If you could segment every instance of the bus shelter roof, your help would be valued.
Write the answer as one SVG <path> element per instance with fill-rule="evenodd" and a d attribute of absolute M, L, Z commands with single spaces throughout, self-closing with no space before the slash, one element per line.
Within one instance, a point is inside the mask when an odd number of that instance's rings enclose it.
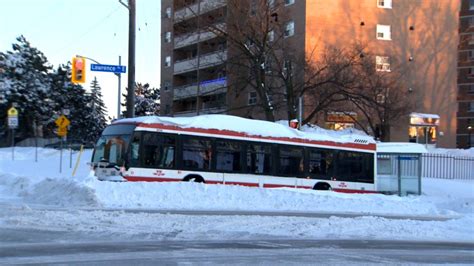
<path fill-rule="evenodd" d="M 400 142 L 380 142 L 376 144 L 377 148 L 377 153 L 398 154 L 420 154 L 427 153 L 427 149 L 426 149 L 425 145 L 416 143 Z"/>

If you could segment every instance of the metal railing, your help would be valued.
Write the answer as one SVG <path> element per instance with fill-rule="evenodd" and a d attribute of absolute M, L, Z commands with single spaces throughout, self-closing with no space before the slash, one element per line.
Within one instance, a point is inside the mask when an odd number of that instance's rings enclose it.
<path fill-rule="evenodd" d="M 474 180 L 474 157 L 468 156 L 459 156 L 444 154 L 438 154 L 431 153 L 427 154 L 422 154 L 422 176 L 429 178 L 456 179 L 461 179 Z"/>

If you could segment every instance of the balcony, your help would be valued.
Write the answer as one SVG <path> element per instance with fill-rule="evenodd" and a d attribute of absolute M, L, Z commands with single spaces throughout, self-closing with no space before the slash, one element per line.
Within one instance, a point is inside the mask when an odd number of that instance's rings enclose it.
<path fill-rule="evenodd" d="M 227 107 L 223 107 L 218 107 L 201 109 L 200 111 L 200 115 L 209 114 L 226 114 L 227 112 Z M 189 117 L 196 116 L 197 114 L 196 110 L 192 110 L 194 111 L 187 111 L 175 112 L 174 115 L 176 117 Z"/>
<path fill-rule="evenodd" d="M 175 23 L 194 17 L 198 14 L 198 7 L 199 3 L 193 5 L 185 7 L 181 9 L 176 11 L 174 15 L 174 19 Z M 201 3 L 200 12 L 202 14 L 212 10 L 225 6 L 227 4 L 227 0 L 201 0 L 200 5 Z"/>
<path fill-rule="evenodd" d="M 222 64 L 227 60 L 227 50 L 221 50 L 214 52 L 202 55 L 201 54 L 199 65 L 200 69 Z M 195 58 L 174 62 L 174 75 L 179 74 L 199 69 L 198 68 L 198 61 L 196 56 Z"/>
<path fill-rule="evenodd" d="M 204 81 L 200 83 L 200 88 L 199 88 L 201 96 L 218 94 L 227 92 L 227 81 L 226 77 L 213 80 Z M 197 83 L 193 83 L 195 84 L 190 84 L 174 88 L 174 93 L 173 100 L 178 100 L 191 97 L 197 97 Z"/>
<path fill-rule="evenodd" d="M 204 32 L 195 32 L 188 34 L 181 35 L 174 38 L 174 49 L 177 49 L 193 44 L 200 42 L 204 41 L 209 40 L 216 37 L 217 35 L 213 32 L 208 31 Z M 219 23 L 219 24 L 212 25 L 220 30 L 221 30 L 225 31 L 226 27 L 226 23 Z"/>

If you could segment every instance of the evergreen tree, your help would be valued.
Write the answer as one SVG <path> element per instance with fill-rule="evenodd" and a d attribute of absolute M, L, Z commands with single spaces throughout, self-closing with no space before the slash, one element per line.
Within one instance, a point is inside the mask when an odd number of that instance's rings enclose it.
<path fill-rule="evenodd" d="M 160 111 L 160 89 L 151 87 L 148 83 L 143 84 L 141 83 L 136 83 L 135 88 L 135 116 L 144 116 L 159 115 Z M 124 117 L 126 113 L 125 109 L 122 113 Z M 121 95 L 126 98 L 127 94 Z M 121 105 L 126 107 L 125 103 Z"/>
<path fill-rule="evenodd" d="M 35 125 L 45 125 L 54 121 L 54 117 L 52 114 L 52 103 L 50 97 L 51 78 L 49 74 L 51 67 L 43 53 L 31 46 L 29 42 L 23 36 L 17 37 L 17 43 L 13 44 L 13 51 L 9 51 L 5 53 L 0 52 L 0 122 L 5 127 L 6 111 L 14 102 L 19 110 L 19 127 L 17 136 L 21 138 L 31 137 L 35 135 L 34 129 Z"/>
<path fill-rule="evenodd" d="M 95 76 L 94 79 L 91 83 L 91 92 L 88 97 L 89 107 L 91 109 L 90 113 L 86 114 L 86 120 L 90 122 L 90 127 L 89 125 L 90 130 L 86 139 L 95 141 L 100 135 L 103 130 L 107 124 L 106 112 L 106 107 L 102 99 L 102 95 L 100 86 Z"/>

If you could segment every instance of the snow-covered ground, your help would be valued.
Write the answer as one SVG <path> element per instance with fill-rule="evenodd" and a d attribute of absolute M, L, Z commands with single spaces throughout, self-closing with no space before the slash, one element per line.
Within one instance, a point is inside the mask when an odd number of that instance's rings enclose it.
<path fill-rule="evenodd" d="M 404 197 L 380 195 L 352 194 L 292 189 L 264 189 L 235 186 L 212 185 L 189 183 L 102 182 L 93 177 L 87 164 L 91 156 L 91 150 L 86 150 L 82 155 L 77 173 L 71 177 L 78 153 L 73 154 L 70 168 L 70 152 L 63 152 L 62 173 L 59 173 L 59 150 L 38 148 L 38 162 L 35 162 L 35 148 L 15 148 L 15 160 L 12 161 L 12 148 L 0 149 L 0 209 L 0 228 L 51 230 L 74 232 L 93 235 L 106 235 L 126 239 L 245 239 L 263 237 L 309 239 L 329 238 L 334 239 L 397 239 L 474 242 L 474 181 L 429 179 L 423 179 L 423 195 Z M 110 211 L 110 209 L 140 209 L 274 211 L 291 212 L 313 212 L 362 213 L 367 216 L 355 218 L 343 218 L 339 217 L 319 218 L 247 216 L 219 216 L 163 214 L 151 212 Z M 430 216 L 453 217 L 447 221 L 395 220 L 377 217 L 377 214 L 391 215 Z"/>

